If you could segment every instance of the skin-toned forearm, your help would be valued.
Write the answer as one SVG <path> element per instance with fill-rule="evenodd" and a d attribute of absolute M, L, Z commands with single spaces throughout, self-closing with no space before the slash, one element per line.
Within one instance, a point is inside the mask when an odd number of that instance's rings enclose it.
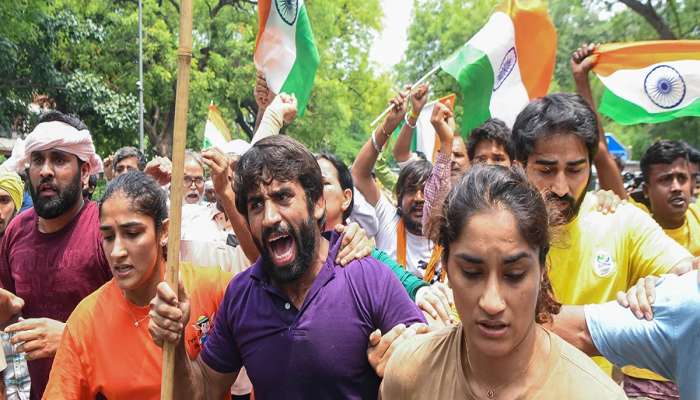
<path fill-rule="evenodd" d="M 669 273 L 672 274 L 678 275 L 682 275 L 694 269 L 694 259 L 691 257 L 682 260 L 675 265 Z"/>
<path fill-rule="evenodd" d="M 255 261 L 259 256 L 259 251 L 253 239 L 245 219 L 237 210 L 235 204 L 235 194 L 230 186 L 220 197 L 220 201 L 229 220 L 244 253 L 251 263 Z"/>
<path fill-rule="evenodd" d="M 351 170 L 354 185 L 371 205 L 376 205 L 379 199 L 380 193 L 372 177 L 371 173 L 379 155 L 372 142 L 371 136 L 362 147 L 357 156 Z M 380 133 L 382 130 L 382 125 L 380 125 L 373 134 L 378 146 L 383 147 L 388 139 L 388 137 Z"/>
<path fill-rule="evenodd" d="M 205 399 L 205 382 L 202 370 L 202 366 L 199 366 L 200 358 L 194 361 L 190 360 L 186 352 L 184 345 L 184 339 L 182 339 L 176 347 L 174 360 L 175 364 L 175 372 L 173 378 L 173 400 Z"/>
<path fill-rule="evenodd" d="M 590 356 L 596 356 L 600 355 L 594 344 L 586 323 L 585 315 L 583 306 L 578 306 L 566 305 L 561 307 L 560 313 L 553 316 L 553 322 L 542 325 L 553 332 L 572 345 Z"/>
<path fill-rule="evenodd" d="M 601 188 L 605 190 L 611 190 L 622 199 L 626 199 L 628 197 L 621 174 L 613 157 L 608 150 L 607 143 L 602 123 L 597 111 L 593 98 L 589 80 L 587 75 L 583 76 L 578 76 L 574 75 L 574 80 L 576 84 L 577 93 L 583 97 L 595 113 L 598 124 L 598 150 L 594 160 L 594 164 L 598 174 L 598 178 Z"/>
<path fill-rule="evenodd" d="M 413 135 L 413 129 L 405 123 L 403 127 L 402 127 L 394 145 L 392 152 L 394 159 L 398 162 L 403 162 L 408 160 L 411 156 L 410 148 Z"/>

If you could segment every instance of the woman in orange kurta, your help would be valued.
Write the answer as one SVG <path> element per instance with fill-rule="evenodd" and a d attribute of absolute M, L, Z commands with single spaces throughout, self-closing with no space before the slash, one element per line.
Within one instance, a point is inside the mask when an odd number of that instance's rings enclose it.
<path fill-rule="evenodd" d="M 140 172 L 131 172 L 115 179 L 109 185 L 100 206 L 100 222 L 104 249 L 114 278 L 80 302 L 67 321 L 61 344 L 57 352 L 44 398 L 65 400 L 105 398 L 112 399 L 160 399 L 162 350 L 154 344 L 148 331 L 150 300 L 155 296 L 157 284 L 163 280 L 168 225 L 166 195 L 153 179 Z M 180 275 L 191 305 L 191 318 L 185 329 L 184 340 L 190 357 L 195 358 L 206 338 L 231 275 L 218 269 L 204 269 L 182 266 Z"/>

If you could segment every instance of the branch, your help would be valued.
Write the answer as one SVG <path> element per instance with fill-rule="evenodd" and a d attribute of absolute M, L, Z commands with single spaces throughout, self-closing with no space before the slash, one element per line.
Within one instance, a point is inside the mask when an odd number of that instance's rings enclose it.
<path fill-rule="evenodd" d="M 666 23 L 649 2 L 645 4 L 637 0 L 618 0 L 622 3 L 645 19 L 654 29 L 658 34 L 660 39 L 665 40 L 674 40 L 678 38 L 676 36 Z"/>

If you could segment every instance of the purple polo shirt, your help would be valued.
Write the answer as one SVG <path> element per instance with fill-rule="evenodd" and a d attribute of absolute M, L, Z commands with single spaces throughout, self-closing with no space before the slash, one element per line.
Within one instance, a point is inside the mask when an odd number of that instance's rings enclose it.
<path fill-rule="evenodd" d="M 340 246 L 339 235 L 335 232 L 323 234 L 330 242 L 328 258 L 312 285 L 299 311 L 282 292 L 272 285 L 259 260 L 248 269 L 235 277 L 229 285 L 215 320 L 215 326 L 200 355 L 208 366 L 221 373 L 232 373 L 244 366 L 253 384 L 256 399 L 376 399 L 380 381 L 368 362 L 366 352 L 370 333 L 376 329 L 386 332 L 399 323 L 410 324 L 424 321 L 422 314 L 389 268 L 371 257 L 351 262 L 344 268 L 333 263 Z"/>

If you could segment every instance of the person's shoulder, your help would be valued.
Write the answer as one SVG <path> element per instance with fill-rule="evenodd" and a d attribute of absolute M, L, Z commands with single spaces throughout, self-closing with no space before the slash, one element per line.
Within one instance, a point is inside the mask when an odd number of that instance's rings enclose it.
<path fill-rule="evenodd" d="M 417 335 L 404 341 L 394 351 L 386 368 L 385 375 L 400 375 L 407 378 L 411 381 L 413 376 L 418 377 L 418 375 L 424 373 L 426 365 L 437 365 L 433 361 L 444 358 L 457 359 L 460 357 L 455 346 L 456 335 L 461 337 L 459 327 L 450 326 L 429 333 Z"/>
<path fill-rule="evenodd" d="M 349 279 L 355 281 L 364 281 L 371 284 L 384 284 L 383 280 L 390 276 L 394 276 L 392 271 L 386 263 L 381 261 L 373 256 L 369 255 L 360 259 L 351 260 L 345 267 L 335 264 L 336 271 L 341 270 L 344 275 Z"/>
<path fill-rule="evenodd" d="M 552 340 L 552 344 L 559 349 L 559 366 L 560 370 L 557 375 L 560 380 L 566 379 L 570 382 L 575 382 L 575 386 L 579 388 L 587 388 L 584 392 L 586 398 L 624 399 L 624 393 L 620 387 L 593 362 L 593 360 L 585 354 L 553 333 L 549 333 Z"/>
<path fill-rule="evenodd" d="M 3 237 L 13 238 L 18 235 L 23 236 L 36 229 L 36 225 L 33 221 L 38 217 L 33 207 L 32 207 L 16 215 L 8 225 L 4 234 Z"/>
<path fill-rule="evenodd" d="M 85 331 L 90 330 L 98 319 L 112 313 L 105 309 L 113 307 L 116 302 L 114 296 L 119 291 L 113 286 L 116 285 L 115 280 L 110 280 L 93 292 L 81 300 L 70 315 L 66 323 L 67 328 L 74 334 L 78 333 L 82 338 Z"/>

